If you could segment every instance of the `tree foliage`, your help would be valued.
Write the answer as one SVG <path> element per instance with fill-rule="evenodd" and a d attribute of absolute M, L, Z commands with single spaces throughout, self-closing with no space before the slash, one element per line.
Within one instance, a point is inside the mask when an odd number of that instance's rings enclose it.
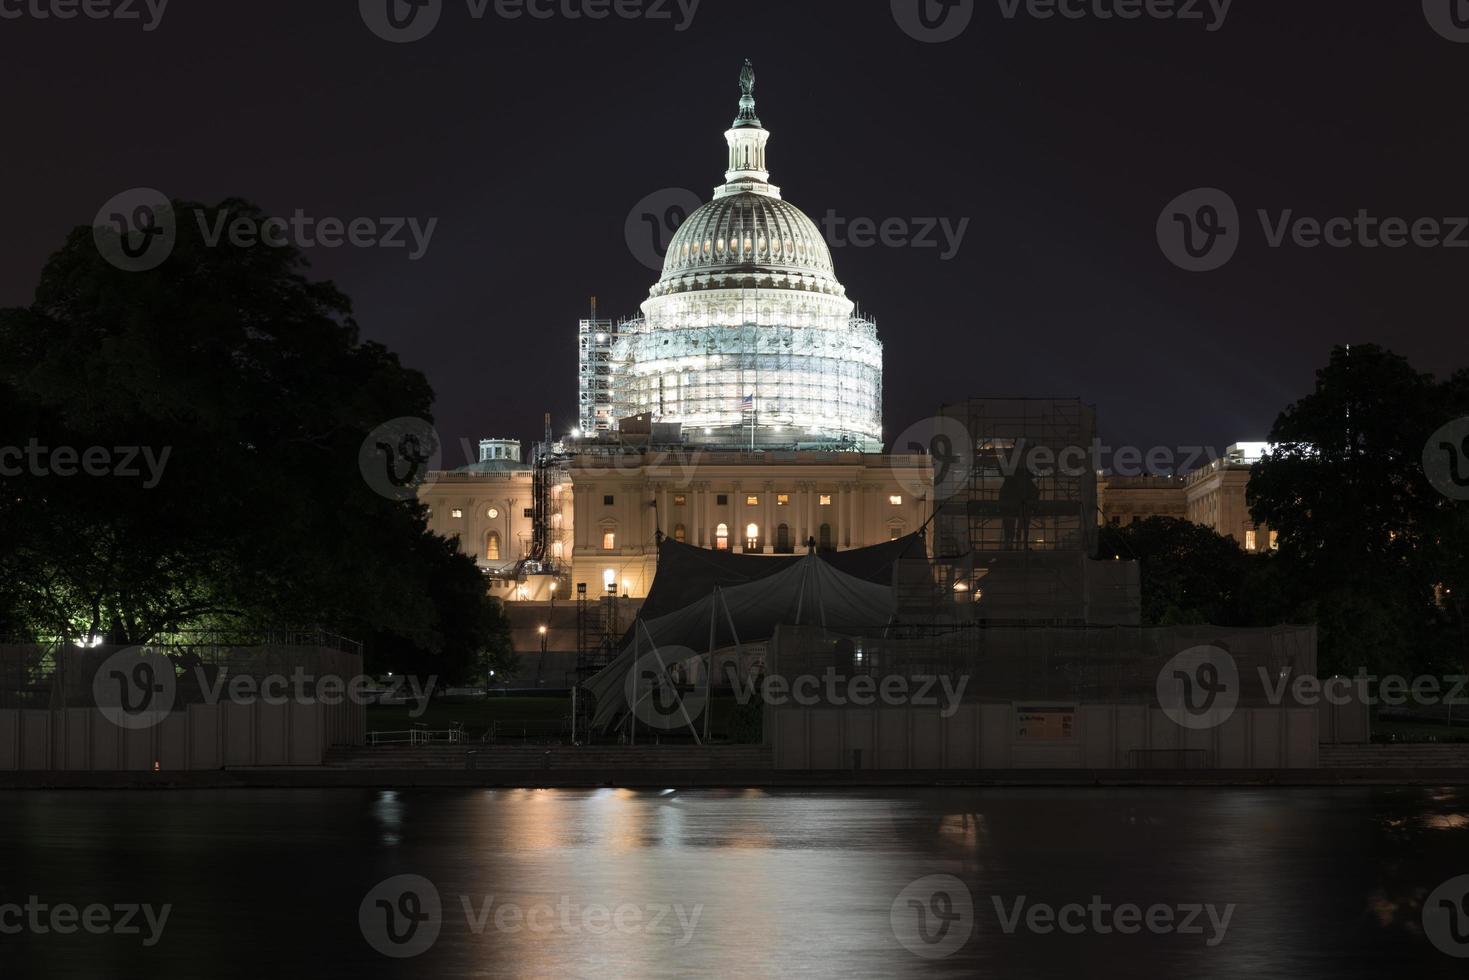
<path fill-rule="evenodd" d="M 0 445 L 111 451 L 145 448 L 164 465 L 135 475 L 61 476 L 27 467 L 0 478 L 0 629 L 71 638 L 104 633 L 115 643 L 139 643 L 186 628 L 214 625 L 317 625 L 367 639 L 377 665 L 475 662 L 485 641 L 489 601 L 473 561 L 430 533 L 420 506 L 375 494 L 358 469 L 358 453 L 371 430 L 398 417 L 430 419 L 433 394 L 425 378 L 379 344 L 362 340 L 348 299 L 330 283 L 308 280 L 303 257 L 293 248 L 209 245 L 200 230 L 224 215 L 266 218 L 246 201 L 230 200 L 216 206 L 176 203 L 178 241 L 166 262 L 148 273 L 123 272 L 102 260 L 88 228 L 77 228 L 44 268 L 32 306 L 0 312 Z"/>

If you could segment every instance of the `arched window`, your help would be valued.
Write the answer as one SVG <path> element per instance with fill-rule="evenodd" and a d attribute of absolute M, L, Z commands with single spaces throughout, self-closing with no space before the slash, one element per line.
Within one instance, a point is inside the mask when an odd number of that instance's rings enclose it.
<path fill-rule="evenodd" d="M 828 551 L 832 551 L 832 532 L 831 525 L 825 523 L 820 526 L 819 532 L 818 545 L 819 550 Z"/>
<path fill-rule="evenodd" d="M 679 543 L 684 543 L 686 539 L 686 529 L 684 524 L 677 524 L 674 529 L 673 536 L 675 541 Z"/>
<path fill-rule="evenodd" d="M 491 531 L 487 534 L 485 556 L 487 561 L 499 561 L 501 558 L 501 540 L 497 531 Z"/>
<path fill-rule="evenodd" d="M 756 551 L 760 550 L 760 534 L 758 525 L 754 523 L 749 523 L 746 528 L 746 551 Z"/>
<path fill-rule="evenodd" d="M 782 523 L 777 527 L 777 539 L 775 551 L 782 554 L 789 554 L 793 552 L 790 529 L 788 524 Z"/>
<path fill-rule="evenodd" d="M 729 529 L 727 524 L 721 523 L 716 527 L 715 544 L 716 550 L 726 551 L 729 550 Z"/>

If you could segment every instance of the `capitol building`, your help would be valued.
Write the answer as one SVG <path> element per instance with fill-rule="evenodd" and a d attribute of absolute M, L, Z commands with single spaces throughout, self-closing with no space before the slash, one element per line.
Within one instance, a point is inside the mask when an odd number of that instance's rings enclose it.
<path fill-rule="evenodd" d="M 723 185 L 679 226 L 666 252 L 663 269 L 636 317 L 619 321 L 589 318 L 578 323 L 578 429 L 557 439 L 550 431 L 527 459 L 516 440 L 485 440 L 477 464 L 433 475 L 420 491 L 433 532 L 456 539 L 488 575 L 492 593 L 510 600 L 544 600 L 577 592 L 642 597 L 653 581 L 659 544 L 666 539 L 704 549 L 770 555 L 849 550 L 895 539 L 923 528 L 931 513 L 932 466 L 927 455 L 883 455 L 882 348 L 875 323 L 860 314 L 836 273 L 830 250 L 815 223 L 772 185 L 767 156 L 771 137 L 756 113 L 754 72 L 748 61 L 740 78 L 738 114 L 725 135 L 728 153 Z"/>
<path fill-rule="evenodd" d="M 660 280 L 651 288 L 640 317 L 620 324 L 590 322 L 583 325 L 580 396 L 582 432 L 596 435 L 616 428 L 618 419 L 647 416 L 655 423 L 679 428 L 686 444 L 747 448 L 829 449 L 879 453 L 882 446 L 882 349 L 875 324 L 859 315 L 836 274 L 830 250 L 812 219 L 783 198 L 766 165 L 770 135 L 755 113 L 753 70 L 746 64 L 738 116 L 726 134 L 729 168 L 711 200 L 687 217 L 670 242 Z"/>

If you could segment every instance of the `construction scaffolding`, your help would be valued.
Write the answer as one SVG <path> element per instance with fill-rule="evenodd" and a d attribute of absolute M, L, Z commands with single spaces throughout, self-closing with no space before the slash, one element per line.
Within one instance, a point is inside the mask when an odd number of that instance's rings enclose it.
<path fill-rule="evenodd" d="M 717 313 L 695 307 L 619 324 L 612 360 L 611 377 L 613 412 L 618 419 L 646 415 L 654 422 L 680 422 L 686 443 L 737 448 L 841 447 L 877 451 L 881 444 L 882 350 L 873 321 L 838 310 L 807 307 L 810 297 L 769 295 L 769 291 L 750 290 L 748 299 Z"/>
<path fill-rule="evenodd" d="M 1122 571 L 1096 568 L 1096 473 L 1091 461 L 1096 429 L 1094 410 L 1077 399 L 976 399 L 941 409 L 941 416 L 957 423 L 966 432 L 966 446 L 960 455 L 967 474 L 951 495 L 935 504 L 935 590 L 940 606 L 966 608 L 963 617 L 991 624 L 1071 625 L 1127 622 L 1128 582 Z"/>

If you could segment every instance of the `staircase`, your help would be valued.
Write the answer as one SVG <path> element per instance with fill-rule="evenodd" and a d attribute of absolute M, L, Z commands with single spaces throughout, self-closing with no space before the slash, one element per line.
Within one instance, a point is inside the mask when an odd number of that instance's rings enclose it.
<path fill-rule="evenodd" d="M 1325 768 L 1420 769 L 1469 769 L 1469 744 L 1430 744 L 1323 744 L 1320 748 L 1320 767 Z"/>
<path fill-rule="evenodd" d="M 425 770 L 520 770 L 636 771 L 640 770 L 689 771 L 768 770 L 773 768 L 773 751 L 767 745 L 705 746 L 526 746 L 448 745 L 409 747 L 336 747 L 328 751 L 324 766 L 334 769 L 410 771 Z"/>

